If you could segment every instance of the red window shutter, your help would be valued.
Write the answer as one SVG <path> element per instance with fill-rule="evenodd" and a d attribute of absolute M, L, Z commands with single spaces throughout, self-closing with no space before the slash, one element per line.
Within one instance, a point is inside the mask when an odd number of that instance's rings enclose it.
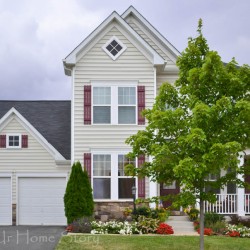
<path fill-rule="evenodd" d="M 91 85 L 85 85 L 84 88 L 84 124 L 91 124 Z"/>
<path fill-rule="evenodd" d="M 28 135 L 22 135 L 22 148 L 28 148 Z"/>
<path fill-rule="evenodd" d="M 91 153 L 84 153 L 84 167 L 86 170 L 90 179 L 91 179 Z"/>
<path fill-rule="evenodd" d="M 138 125 L 145 125 L 145 118 L 146 117 L 142 116 L 141 112 L 145 109 L 145 86 L 139 86 L 137 87 L 138 103 Z"/>
<path fill-rule="evenodd" d="M 6 148 L 6 135 L 0 135 L 0 148 Z"/>
<path fill-rule="evenodd" d="M 145 198 L 145 178 L 139 178 L 138 176 L 138 198 Z M 145 157 L 146 156 L 142 155 L 138 157 L 138 167 L 142 167 L 141 166 L 145 161 Z"/>

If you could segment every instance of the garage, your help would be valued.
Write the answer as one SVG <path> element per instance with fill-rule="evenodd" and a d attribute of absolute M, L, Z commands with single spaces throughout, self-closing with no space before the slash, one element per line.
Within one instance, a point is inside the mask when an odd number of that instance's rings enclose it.
<path fill-rule="evenodd" d="M 1 189 L 0 196 L 0 225 L 12 225 L 12 215 L 11 196 L 11 178 L 9 177 L 1 177 L 0 175 L 0 191 Z"/>
<path fill-rule="evenodd" d="M 66 185 L 66 177 L 18 177 L 18 212 L 17 221 L 19 225 L 66 225 L 66 219 L 64 213 L 64 204 L 63 199 L 65 191 Z"/>

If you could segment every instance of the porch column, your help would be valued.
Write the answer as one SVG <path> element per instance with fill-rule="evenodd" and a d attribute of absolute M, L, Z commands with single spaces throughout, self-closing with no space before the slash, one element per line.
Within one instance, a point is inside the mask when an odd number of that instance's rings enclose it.
<path fill-rule="evenodd" d="M 150 198 L 158 196 L 158 184 L 157 182 L 149 181 L 149 198 Z M 156 206 L 156 204 L 154 203 L 150 203 L 150 207 L 153 208 L 157 207 Z M 149 159 L 150 163 L 152 161 L 152 157 L 150 155 Z"/>
<path fill-rule="evenodd" d="M 245 216 L 244 201 L 245 203 L 245 188 L 238 187 L 237 190 L 237 207 L 238 215 L 241 216 Z M 244 162 L 244 156 L 243 152 L 241 153 L 240 154 L 238 158 L 239 160 L 240 161 L 238 166 L 240 167 L 243 166 Z M 244 179 L 243 175 L 239 175 L 237 176 L 240 180 L 244 181 Z"/>

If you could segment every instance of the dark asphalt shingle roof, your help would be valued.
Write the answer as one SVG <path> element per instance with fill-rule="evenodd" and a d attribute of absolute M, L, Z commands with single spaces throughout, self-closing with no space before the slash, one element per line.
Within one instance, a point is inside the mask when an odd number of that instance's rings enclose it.
<path fill-rule="evenodd" d="M 45 139 L 55 148 L 67 159 L 69 160 L 71 156 L 71 101 L 0 101 L 0 119 L 13 107 L 40 132 Z"/>

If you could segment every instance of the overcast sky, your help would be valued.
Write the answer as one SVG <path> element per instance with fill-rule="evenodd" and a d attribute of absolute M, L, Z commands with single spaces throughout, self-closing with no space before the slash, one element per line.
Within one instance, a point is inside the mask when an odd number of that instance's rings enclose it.
<path fill-rule="evenodd" d="M 7 100 L 63 100 L 70 99 L 71 92 L 70 77 L 64 75 L 62 60 L 114 10 L 122 14 L 131 4 L 163 35 L 181 52 L 186 48 L 188 37 L 196 35 L 197 24 L 199 18 L 203 18 L 203 32 L 211 49 L 217 51 L 225 62 L 230 61 L 233 56 L 239 64 L 250 64 L 250 0 L 129 0 L 0 0 L 0 72 L 1 76 L 0 83 L 0 99 Z"/>

